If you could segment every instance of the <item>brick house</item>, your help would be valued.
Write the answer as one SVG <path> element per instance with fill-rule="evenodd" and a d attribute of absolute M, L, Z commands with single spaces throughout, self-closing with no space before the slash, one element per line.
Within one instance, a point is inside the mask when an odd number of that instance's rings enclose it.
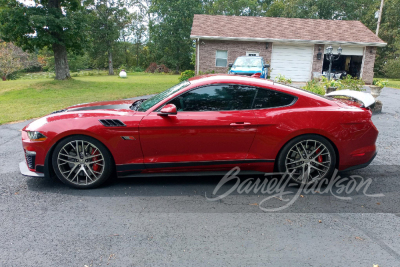
<path fill-rule="evenodd" d="M 324 54 L 326 47 L 332 46 L 335 54 L 339 46 L 344 50 L 338 60 L 334 61 L 332 71 L 345 71 L 355 77 L 362 78 L 367 84 L 371 83 L 374 75 L 373 70 L 377 47 L 387 46 L 384 42 L 359 21 L 308 19 L 264 17 L 230 16 L 195 15 L 190 38 L 196 40 L 196 73 L 211 71 L 218 73 L 228 73 L 228 63 L 233 63 L 238 56 L 262 56 L 271 67 L 271 80 L 280 74 L 295 81 L 306 81 L 328 70 L 329 62 Z"/>

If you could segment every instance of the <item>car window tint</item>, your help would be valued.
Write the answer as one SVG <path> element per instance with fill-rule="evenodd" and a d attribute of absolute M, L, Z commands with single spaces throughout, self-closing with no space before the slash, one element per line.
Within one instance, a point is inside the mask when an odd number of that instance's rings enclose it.
<path fill-rule="evenodd" d="M 292 103 L 295 99 L 295 97 L 290 95 L 279 92 L 272 90 L 263 89 L 259 88 L 258 91 L 256 98 L 254 102 L 254 109 L 267 108 L 286 106 Z"/>
<path fill-rule="evenodd" d="M 169 103 L 176 105 L 178 111 L 213 111 L 236 110 L 251 109 L 252 104 L 256 93 L 256 88 L 252 87 L 236 85 L 214 85 L 196 89 L 186 93 L 174 99 Z"/>

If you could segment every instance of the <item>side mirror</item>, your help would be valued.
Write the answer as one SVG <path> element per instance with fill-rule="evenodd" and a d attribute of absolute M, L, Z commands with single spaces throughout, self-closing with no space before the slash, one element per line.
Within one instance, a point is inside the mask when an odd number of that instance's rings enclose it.
<path fill-rule="evenodd" d="M 264 67 L 265 68 L 269 68 L 271 66 L 269 64 L 265 64 Z"/>
<path fill-rule="evenodd" d="M 175 105 L 173 104 L 168 104 L 166 105 L 162 108 L 158 114 L 158 115 L 162 116 L 175 115 L 177 114 L 177 109 Z"/>
<path fill-rule="evenodd" d="M 233 65 L 234 64 L 230 63 L 227 65 L 231 68 Z"/>

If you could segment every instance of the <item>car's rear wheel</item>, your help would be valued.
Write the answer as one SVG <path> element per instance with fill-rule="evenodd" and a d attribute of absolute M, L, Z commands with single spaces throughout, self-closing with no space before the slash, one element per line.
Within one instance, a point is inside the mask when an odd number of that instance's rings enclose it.
<path fill-rule="evenodd" d="M 72 187 L 79 188 L 93 188 L 97 187 L 106 181 L 111 175 L 113 168 L 113 161 L 110 153 L 102 143 L 95 139 L 87 136 L 75 135 L 64 139 L 55 147 L 52 159 L 53 168 L 58 178 L 64 183 Z"/>
<path fill-rule="evenodd" d="M 286 144 L 279 155 L 278 162 L 278 168 L 280 172 L 285 173 L 295 182 L 301 184 L 310 184 L 315 183 L 324 178 L 330 178 L 334 171 L 336 163 L 336 156 L 335 151 L 331 143 L 324 137 L 317 135 L 303 135 L 293 139 Z"/>

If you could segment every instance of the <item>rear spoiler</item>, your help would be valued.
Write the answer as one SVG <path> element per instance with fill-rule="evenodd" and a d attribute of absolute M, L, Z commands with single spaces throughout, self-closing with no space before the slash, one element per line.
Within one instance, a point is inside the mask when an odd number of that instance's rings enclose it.
<path fill-rule="evenodd" d="M 346 89 L 347 90 L 343 90 L 335 91 L 325 95 L 326 96 L 343 96 L 352 98 L 357 100 L 363 103 L 364 104 L 360 107 L 367 108 L 375 104 L 375 99 L 370 93 L 362 92 Z"/>

